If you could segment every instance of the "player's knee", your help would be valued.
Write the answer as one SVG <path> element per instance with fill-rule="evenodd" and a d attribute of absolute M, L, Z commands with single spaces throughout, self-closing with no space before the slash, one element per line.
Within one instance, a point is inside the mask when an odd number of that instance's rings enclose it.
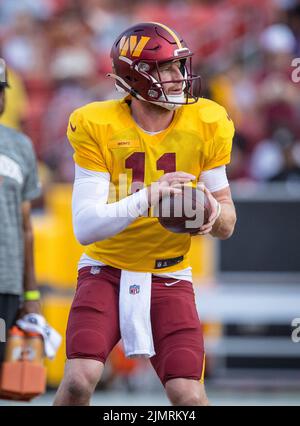
<path fill-rule="evenodd" d="M 204 392 L 196 381 L 192 383 L 189 379 L 176 379 L 171 381 L 166 384 L 166 389 L 168 397 L 173 406 L 205 406 L 209 405 L 208 400 Z"/>
<path fill-rule="evenodd" d="M 90 394 L 89 390 L 89 386 L 87 382 L 82 382 L 76 379 L 71 379 L 68 383 L 68 392 L 73 398 L 77 399 L 88 396 Z"/>
<path fill-rule="evenodd" d="M 209 404 L 207 397 L 200 392 L 191 392 L 191 393 L 187 395 L 187 396 L 184 400 L 182 405 L 193 406 L 208 406 Z M 181 405 L 181 403 L 178 404 Z"/>
<path fill-rule="evenodd" d="M 205 406 L 209 405 L 207 399 L 204 399 L 200 397 L 200 396 L 196 394 L 191 393 L 187 395 L 179 395 L 169 396 L 169 398 L 173 406 Z"/>
<path fill-rule="evenodd" d="M 92 393 L 93 392 L 97 382 L 99 379 L 98 374 L 96 374 L 88 368 L 80 368 L 77 364 L 76 369 L 72 368 L 68 370 L 64 378 L 64 387 L 71 399 L 80 400 L 89 398 Z"/>
<path fill-rule="evenodd" d="M 65 379 L 65 390 L 68 394 L 71 399 L 74 400 L 81 400 L 89 398 L 93 391 L 93 386 L 91 382 L 85 378 L 81 376 L 76 376 L 78 377 L 70 377 Z"/>

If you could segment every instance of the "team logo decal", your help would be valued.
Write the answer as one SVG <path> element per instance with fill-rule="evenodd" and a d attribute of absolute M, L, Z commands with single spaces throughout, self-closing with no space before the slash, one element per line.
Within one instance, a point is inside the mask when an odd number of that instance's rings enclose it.
<path fill-rule="evenodd" d="M 98 266 L 92 266 L 90 270 L 90 274 L 95 275 L 99 274 L 101 270 L 102 269 Z"/>
<path fill-rule="evenodd" d="M 131 56 L 135 57 L 139 57 L 141 54 L 146 45 L 150 39 L 150 37 L 142 36 L 138 42 L 137 35 L 133 35 L 129 37 L 123 36 L 120 42 L 120 55 L 122 56 L 126 56 L 129 50 Z"/>
<path fill-rule="evenodd" d="M 129 293 L 135 295 L 133 294 L 138 294 L 140 291 L 140 286 L 138 285 L 131 285 L 129 288 Z"/>

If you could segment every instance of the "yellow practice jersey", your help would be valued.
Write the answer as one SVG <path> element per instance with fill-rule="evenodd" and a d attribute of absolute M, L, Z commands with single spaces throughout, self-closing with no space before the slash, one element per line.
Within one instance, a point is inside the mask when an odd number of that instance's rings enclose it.
<path fill-rule="evenodd" d="M 201 172 L 229 163 L 234 131 L 234 127 L 224 108 L 211 100 L 200 98 L 197 103 L 183 106 L 176 110 L 172 123 L 167 129 L 155 135 L 151 135 L 143 131 L 133 120 L 128 103 L 130 96 L 123 99 L 91 103 L 74 111 L 71 115 L 67 134 L 74 151 L 74 160 L 80 167 L 99 172 L 108 172 L 115 191 L 111 191 L 109 202 L 114 202 L 130 194 L 136 182 L 144 182 L 145 187 L 156 181 L 166 172 L 182 171 L 193 174 L 198 180 Z M 88 245 L 85 251 L 87 255 L 108 265 L 122 269 L 157 273 L 172 272 L 189 266 L 188 254 L 191 238 L 189 234 L 175 234 L 164 229 L 155 217 L 140 217 L 124 230 L 111 238 Z"/>

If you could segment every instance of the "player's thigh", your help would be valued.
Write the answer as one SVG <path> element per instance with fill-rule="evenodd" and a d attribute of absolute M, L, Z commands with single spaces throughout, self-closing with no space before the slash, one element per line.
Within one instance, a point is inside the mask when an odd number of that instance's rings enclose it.
<path fill-rule="evenodd" d="M 114 277 L 109 276 L 109 274 L 104 268 L 97 275 L 93 269 L 86 267 L 79 270 L 78 284 L 76 292 L 71 308 L 67 328 L 66 340 L 67 346 L 67 359 L 92 359 L 103 363 L 104 364 L 111 350 L 120 339 L 119 318 L 119 289 Z"/>
<path fill-rule="evenodd" d="M 205 358 L 202 329 L 197 312 L 192 284 L 186 281 L 180 281 L 169 287 L 165 285 L 165 282 L 170 283 L 170 280 L 163 280 L 163 282 L 153 282 L 152 288 L 151 311 L 151 320 L 154 344 L 156 355 L 151 358 L 151 362 L 161 381 L 165 385 L 168 380 L 182 378 L 199 381 L 203 381 L 205 364 Z"/>

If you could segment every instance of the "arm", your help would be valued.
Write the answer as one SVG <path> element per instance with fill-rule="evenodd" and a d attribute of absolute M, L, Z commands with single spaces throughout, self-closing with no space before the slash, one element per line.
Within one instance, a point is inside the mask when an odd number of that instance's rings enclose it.
<path fill-rule="evenodd" d="M 24 241 L 24 265 L 23 286 L 25 296 L 27 291 L 39 291 L 36 283 L 34 268 L 33 243 L 33 232 L 31 220 L 30 216 L 31 210 L 31 205 L 30 201 L 24 201 L 22 204 L 23 233 Z M 22 316 L 28 313 L 40 313 L 40 307 L 39 296 L 37 300 L 24 300 L 21 312 L 21 316 Z M 34 296 L 34 293 L 29 293 Z"/>
<path fill-rule="evenodd" d="M 202 188 L 206 194 L 210 202 L 211 214 L 208 223 L 200 228 L 199 234 L 203 235 L 209 233 L 214 237 L 225 239 L 229 238 L 233 233 L 236 221 L 236 213 L 230 190 L 229 184 L 227 179 L 225 166 L 220 166 L 220 167 L 203 172 L 200 177 Z"/>
<path fill-rule="evenodd" d="M 183 172 L 178 172 L 166 174 L 157 182 L 145 188 L 114 203 L 107 204 L 109 191 L 110 177 L 109 173 L 92 171 L 82 168 L 75 164 L 75 179 L 73 188 L 72 211 L 74 232 L 77 239 L 82 245 L 86 245 L 112 237 L 122 231 L 132 223 L 133 221 L 147 212 L 150 205 L 157 203 L 161 197 L 174 193 L 179 193 L 182 191 L 172 186 L 175 182 L 187 182 L 195 178 L 194 176 Z"/>
<path fill-rule="evenodd" d="M 148 199 L 147 188 L 143 189 L 115 203 L 107 204 L 109 189 L 110 177 L 109 173 L 92 171 L 82 168 L 75 164 L 75 179 L 73 188 L 72 209 L 73 224 L 75 236 L 82 245 L 86 245 L 109 238 L 125 229 L 137 218 L 147 212 L 148 208 Z"/>
<path fill-rule="evenodd" d="M 229 187 L 228 187 L 211 194 L 221 205 L 221 212 L 219 216 L 214 223 L 210 232 L 213 237 L 219 238 L 223 240 L 230 238 L 234 231 L 236 220 L 236 213 L 233 201 L 231 196 L 231 192 Z"/>

